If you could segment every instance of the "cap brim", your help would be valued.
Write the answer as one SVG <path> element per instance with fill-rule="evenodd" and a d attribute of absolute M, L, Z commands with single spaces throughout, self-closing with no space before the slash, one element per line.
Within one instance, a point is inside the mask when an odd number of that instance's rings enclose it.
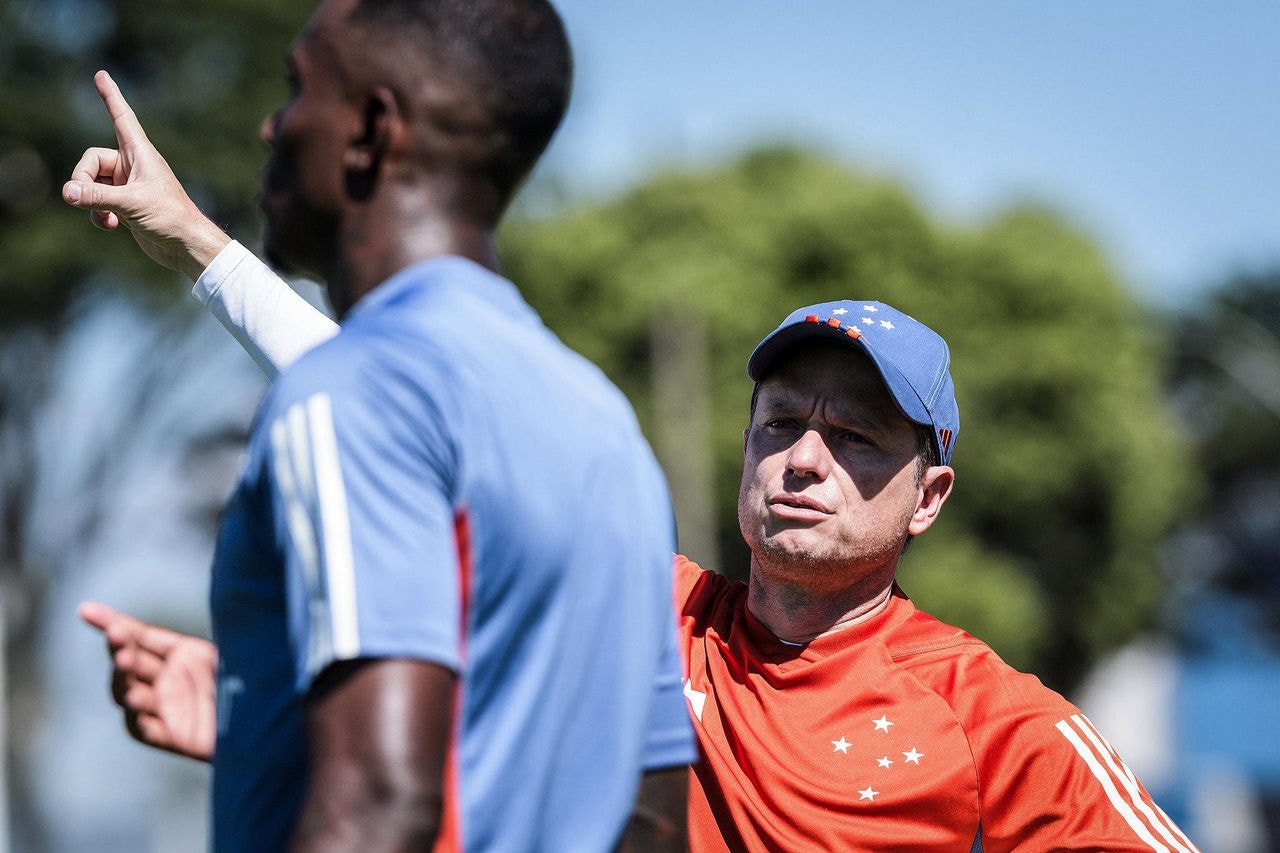
<path fill-rule="evenodd" d="M 897 367 L 879 357 L 875 349 L 867 344 L 865 336 L 855 336 L 825 323 L 799 322 L 776 331 L 759 344 L 748 360 L 747 373 L 753 381 L 759 382 L 785 351 L 800 343 L 808 341 L 824 341 L 845 345 L 869 356 L 902 414 L 913 423 L 933 428 L 935 425 L 925 405 L 911 384 Z"/>

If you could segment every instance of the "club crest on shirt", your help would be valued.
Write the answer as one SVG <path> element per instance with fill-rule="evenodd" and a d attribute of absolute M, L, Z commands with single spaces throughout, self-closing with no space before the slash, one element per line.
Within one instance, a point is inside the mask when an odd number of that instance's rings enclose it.
<path fill-rule="evenodd" d="M 893 784 L 902 774 L 924 766 L 927 753 L 910 732 L 895 731 L 897 723 L 883 712 L 876 719 L 867 714 L 854 723 L 855 731 L 840 734 L 838 738 L 829 740 L 831 754 L 837 761 L 849 763 L 849 770 L 858 788 L 858 803 L 875 803 L 878 798 L 892 791 Z"/>

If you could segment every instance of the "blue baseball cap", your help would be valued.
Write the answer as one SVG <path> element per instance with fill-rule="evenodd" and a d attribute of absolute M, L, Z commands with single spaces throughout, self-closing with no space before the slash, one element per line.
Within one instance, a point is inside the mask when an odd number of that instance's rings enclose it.
<path fill-rule="evenodd" d="M 758 344 L 748 361 L 747 372 L 752 380 L 759 382 L 786 349 L 800 341 L 825 340 L 844 342 L 866 353 L 878 369 L 891 395 L 904 415 L 913 423 L 931 427 L 941 464 L 948 464 L 959 429 L 959 413 L 949 368 L 950 360 L 949 349 L 944 339 L 930 328 L 904 313 L 882 302 L 839 300 L 804 307 L 792 312 L 779 326 Z"/>

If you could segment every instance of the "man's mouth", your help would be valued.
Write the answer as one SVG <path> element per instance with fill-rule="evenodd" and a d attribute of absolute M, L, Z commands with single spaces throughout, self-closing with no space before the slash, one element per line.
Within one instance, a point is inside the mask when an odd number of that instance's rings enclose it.
<path fill-rule="evenodd" d="M 821 518 L 832 514 L 832 510 L 821 502 L 805 495 L 789 493 L 780 493 L 769 498 L 767 502 L 771 512 L 776 516 L 784 518 L 805 519 Z"/>

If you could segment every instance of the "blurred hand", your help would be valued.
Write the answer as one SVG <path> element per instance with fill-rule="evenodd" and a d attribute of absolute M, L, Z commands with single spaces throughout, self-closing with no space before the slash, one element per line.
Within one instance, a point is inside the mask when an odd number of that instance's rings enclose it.
<path fill-rule="evenodd" d="M 215 646 L 208 641 L 148 624 L 100 603 L 86 602 L 79 607 L 80 618 L 105 635 L 113 665 L 111 686 L 114 700 L 123 709 L 127 731 L 137 740 L 147 745 L 204 761 L 211 760 L 216 735 L 215 692 L 217 653 Z"/>
<path fill-rule="evenodd" d="M 90 211 L 91 221 L 100 229 L 115 230 L 123 223 L 145 253 L 159 264 L 196 278 L 231 239 L 196 207 L 160 153 L 154 148 L 118 87 L 106 71 L 98 71 L 93 80 L 113 122 L 119 148 L 88 148 L 74 169 L 70 180 L 62 187 L 62 197 L 69 205 Z"/>

